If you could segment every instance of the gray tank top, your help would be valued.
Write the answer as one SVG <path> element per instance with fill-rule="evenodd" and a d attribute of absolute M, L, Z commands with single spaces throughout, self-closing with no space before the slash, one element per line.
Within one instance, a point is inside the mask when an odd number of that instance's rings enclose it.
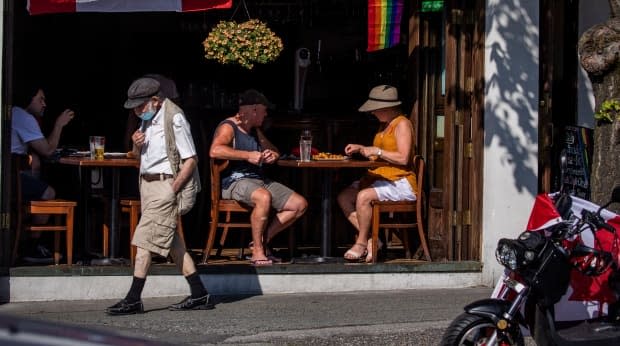
<path fill-rule="evenodd" d="M 264 177 L 262 167 L 250 163 L 244 160 L 230 160 L 227 169 L 221 173 L 222 179 L 221 183 L 222 189 L 226 189 L 234 182 L 243 178 L 254 178 L 264 180 Z M 242 132 L 234 122 L 230 120 L 224 120 L 217 126 L 219 126 L 225 123 L 231 125 L 234 131 L 233 145 L 233 149 L 247 151 L 257 151 L 261 152 L 262 150 L 254 130 L 249 134 Z"/>

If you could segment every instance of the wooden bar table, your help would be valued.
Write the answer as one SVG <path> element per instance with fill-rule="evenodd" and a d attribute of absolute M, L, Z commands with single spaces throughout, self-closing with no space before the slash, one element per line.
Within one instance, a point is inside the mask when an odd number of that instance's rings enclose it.
<path fill-rule="evenodd" d="M 85 175 L 84 169 L 101 168 L 111 169 L 112 175 L 111 201 L 109 218 L 110 226 L 110 258 L 100 261 L 96 264 L 125 264 L 123 260 L 118 258 L 119 248 L 119 190 L 120 168 L 131 167 L 139 168 L 139 159 L 123 157 L 114 152 L 115 155 L 108 153 L 103 160 L 92 159 L 90 156 L 75 156 L 61 157 L 58 162 L 62 164 L 79 167 L 79 178 L 82 194 L 81 198 L 83 207 L 83 220 L 85 224 L 87 211 L 85 204 L 87 197 L 88 186 L 85 184 L 90 184 L 90 174 Z M 88 241 L 87 232 L 85 227 L 85 249 L 87 252 L 90 245 Z"/>
<path fill-rule="evenodd" d="M 277 165 L 283 167 L 307 169 L 319 170 L 322 178 L 321 211 L 321 233 L 320 256 L 316 262 L 326 262 L 331 256 L 332 217 L 333 185 L 333 172 L 338 169 L 361 168 L 373 168 L 390 165 L 384 161 L 361 160 L 348 158 L 346 159 L 321 159 L 308 161 L 290 160 L 278 160 Z"/>

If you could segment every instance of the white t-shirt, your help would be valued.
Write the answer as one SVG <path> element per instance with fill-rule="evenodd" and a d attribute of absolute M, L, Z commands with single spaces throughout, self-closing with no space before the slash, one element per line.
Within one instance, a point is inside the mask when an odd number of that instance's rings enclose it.
<path fill-rule="evenodd" d="M 11 142 L 11 153 L 22 154 L 27 154 L 28 150 L 28 143 L 32 142 L 32 141 L 45 138 L 35 117 L 22 108 L 16 106 L 12 108 L 12 119 Z"/>
<path fill-rule="evenodd" d="M 165 140 L 165 134 L 164 129 L 165 125 L 164 121 L 165 115 L 164 104 L 153 118 L 150 125 L 146 128 L 145 133 L 146 139 L 141 152 L 140 174 L 155 174 L 162 173 L 171 174 L 173 173 L 168 159 Z M 189 124 L 182 113 L 178 113 L 173 116 L 173 126 L 177 148 L 181 159 L 185 159 L 196 155 L 196 152 Z"/>

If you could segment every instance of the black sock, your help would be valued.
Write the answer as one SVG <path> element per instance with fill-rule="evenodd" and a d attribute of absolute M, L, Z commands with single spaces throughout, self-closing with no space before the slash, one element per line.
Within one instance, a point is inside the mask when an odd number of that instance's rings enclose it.
<path fill-rule="evenodd" d="M 195 272 L 185 277 L 188 282 L 190 286 L 191 298 L 196 299 L 204 296 L 208 293 L 201 280 L 200 281 L 200 277 L 197 272 Z"/>
<path fill-rule="evenodd" d="M 131 287 L 125 299 L 130 303 L 132 303 L 140 300 L 141 298 L 141 294 L 145 284 L 146 278 L 139 278 L 134 276 L 133 279 Z"/>

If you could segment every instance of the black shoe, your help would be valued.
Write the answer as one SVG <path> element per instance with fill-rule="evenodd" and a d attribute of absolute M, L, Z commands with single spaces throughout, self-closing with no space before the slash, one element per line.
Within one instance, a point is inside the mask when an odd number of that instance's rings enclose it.
<path fill-rule="evenodd" d="M 131 314 L 144 313 L 143 302 L 140 300 L 130 303 L 126 299 L 122 299 L 122 300 L 115 304 L 107 308 L 106 308 L 105 312 L 111 315 L 127 315 Z"/>
<path fill-rule="evenodd" d="M 197 298 L 192 298 L 189 296 L 179 303 L 170 305 L 168 309 L 173 311 L 192 310 L 207 310 L 214 309 L 214 304 L 210 302 L 210 298 L 209 294 L 205 294 L 207 295 Z"/>
<path fill-rule="evenodd" d="M 53 253 L 43 245 L 37 245 L 28 255 L 23 257 L 23 261 L 28 263 L 41 264 L 50 264 L 54 263 Z M 62 259 L 62 253 L 59 259 Z"/>

